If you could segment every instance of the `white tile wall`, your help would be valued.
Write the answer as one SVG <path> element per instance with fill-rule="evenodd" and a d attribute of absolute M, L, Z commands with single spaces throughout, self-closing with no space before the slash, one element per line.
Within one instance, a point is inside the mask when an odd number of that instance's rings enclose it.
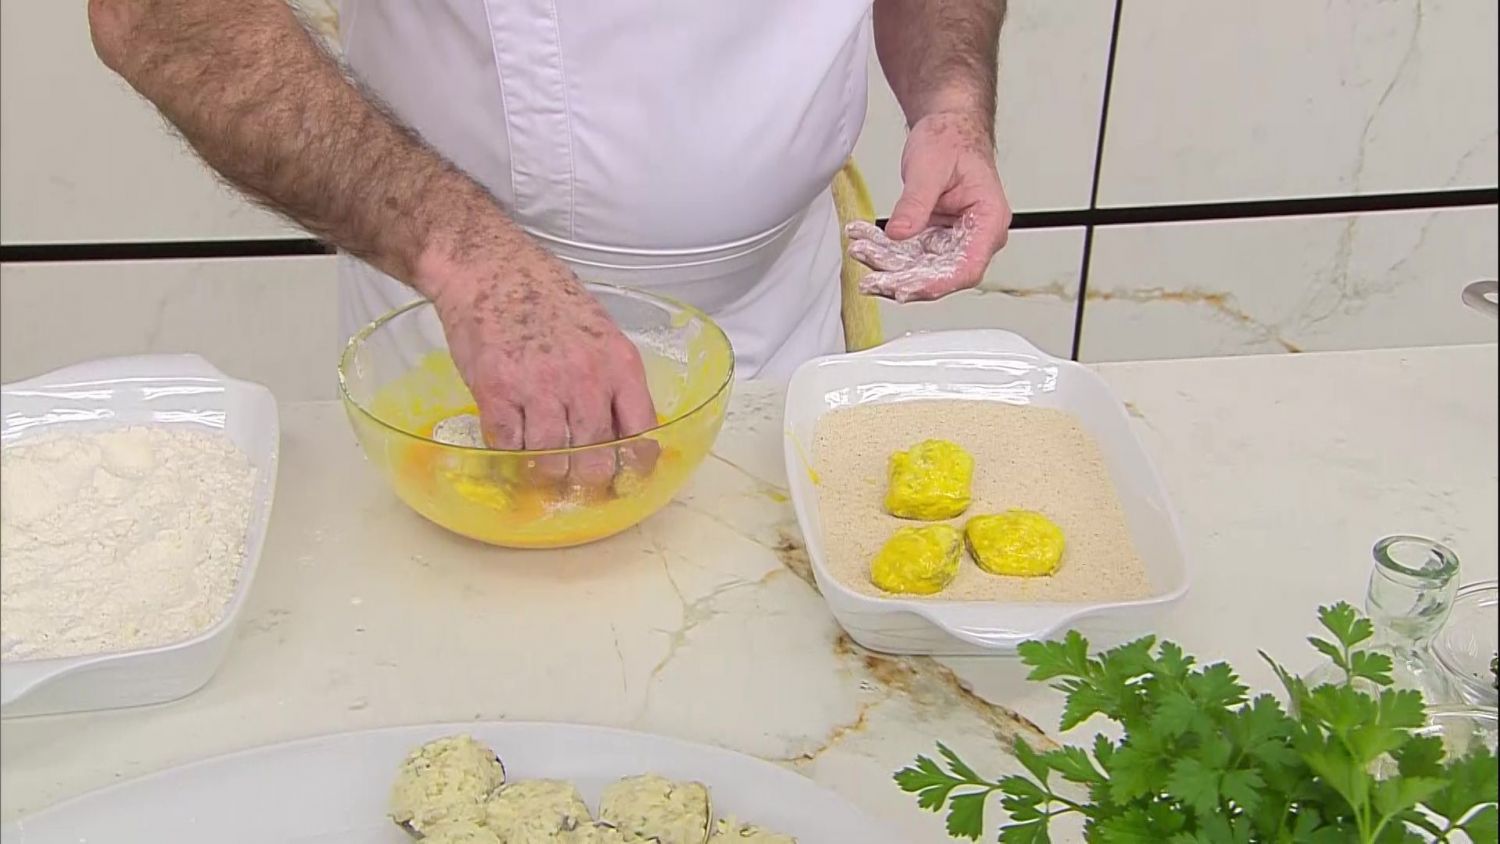
<path fill-rule="evenodd" d="M 1496 322 L 1460 304 L 1460 289 L 1471 280 L 1496 277 L 1496 209 L 1491 208 L 1104 228 L 1095 233 L 1082 331 L 1081 358 L 1092 361 L 1411 346 L 1497 341 Z"/>
<path fill-rule="evenodd" d="M 266 384 L 282 401 L 335 398 L 339 348 L 334 257 L 315 257 L 0 265 L 0 380 L 8 382 L 93 358 L 152 352 L 191 352 L 203 355 L 229 374 Z"/>
<path fill-rule="evenodd" d="M 1005 249 L 996 257 L 981 285 L 976 290 L 951 296 L 937 302 L 900 305 L 882 301 L 883 326 L 888 339 L 908 332 L 979 328 L 1005 328 L 1023 336 L 1045 351 L 1066 358 L 1071 352 L 1084 234 L 1083 228 L 1025 230 L 1013 232 Z"/>
<path fill-rule="evenodd" d="M 1496 3 L 1474 0 L 1262 0 L 1121 0 L 1123 12 L 1101 187 L 1104 206 L 1344 194 L 1496 185 Z M 1456 306 L 1456 289 L 1471 278 L 1496 274 L 1495 208 L 1486 209 L 1098 229 L 1082 344 L 1085 358 L 1109 359 L 1494 340 L 1494 325 Z M 218 185 L 168 131 L 152 109 L 98 63 L 90 45 L 84 2 L 0 0 L 0 240 L 6 244 L 301 236 Z M 287 398 L 330 395 L 329 366 L 306 366 L 336 353 L 331 260 L 310 259 L 4 266 L 3 373 L 6 380 L 90 356 L 156 349 L 203 350 L 237 373 L 271 383 Z M 1001 48 L 998 161 L 1014 206 L 1021 211 L 1087 208 L 1115 0 L 1012 0 Z M 1083 229 L 1016 231 L 980 289 L 933 305 L 883 306 L 887 332 L 999 326 L 1020 332 L 1052 353 L 1067 354 L 1072 343 Z M 880 214 L 899 196 L 904 121 L 872 56 L 870 116 L 856 151 Z M 339 0 L 297 0 L 325 36 L 334 35 Z M 71 323 L 56 314 L 81 302 Z M 223 321 L 225 308 L 247 318 Z"/>
<path fill-rule="evenodd" d="M 1488 0 L 1254 0 L 1124 0 L 1101 177 L 1102 206 L 1421 190 L 1497 184 L 1497 4 Z"/>
<path fill-rule="evenodd" d="M 1049 210 L 1087 207 L 1090 193 L 1113 10 L 1113 0 L 1011 0 L 1001 38 L 997 120 L 998 164 L 1012 207 L 1022 210 Z M 878 215 L 887 215 L 900 193 L 899 160 L 905 137 L 905 119 L 880 70 L 872 50 L 869 69 L 870 98 L 866 124 L 854 154 L 869 185 Z"/>
<path fill-rule="evenodd" d="M 223 188 L 174 135 L 152 107 L 99 62 L 93 51 L 83 0 L 0 0 L 0 241 L 7 244 L 284 237 L 303 235 Z M 336 20 L 327 0 L 304 0 L 310 17 L 325 29 Z"/>

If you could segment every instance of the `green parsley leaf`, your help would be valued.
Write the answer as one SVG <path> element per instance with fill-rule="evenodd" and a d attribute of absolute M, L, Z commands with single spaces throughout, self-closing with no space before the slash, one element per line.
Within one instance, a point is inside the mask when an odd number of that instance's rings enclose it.
<path fill-rule="evenodd" d="M 1394 753 L 1400 775 L 1408 777 L 1440 777 L 1444 772 L 1443 759 L 1445 752 L 1442 740 L 1439 736 L 1418 736 L 1412 738 Z"/>
<path fill-rule="evenodd" d="M 1160 837 L 1178 834 L 1188 828 L 1189 820 L 1187 814 L 1181 811 L 1180 806 L 1165 800 L 1157 800 L 1146 805 L 1146 815 L 1149 827 Z"/>
<path fill-rule="evenodd" d="M 1061 722 L 1065 730 L 1100 715 L 1124 729 L 1119 742 L 1098 734 L 1090 752 L 1076 746 L 1041 752 L 1018 740 L 1013 752 L 1026 773 L 989 783 L 945 745 L 938 744 L 937 760 L 923 756 L 894 775 L 899 788 L 917 795 L 918 806 L 937 812 L 947 806 L 949 834 L 976 841 L 984 834 L 985 802 L 996 791 L 1009 819 L 1000 831 L 1000 842 L 1050 842 L 1049 823 L 1056 815 L 1081 812 L 1089 844 L 1157 844 L 1161 842 L 1316 844 L 1399 844 L 1421 840 L 1448 841 L 1464 835 L 1483 844 L 1497 843 L 1497 760 L 1485 749 L 1462 759 L 1444 760 L 1442 740 L 1418 734 L 1427 717 L 1419 693 L 1393 689 L 1390 657 L 1358 647 L 1372 636 L 1374 626 L 1346 603 L 1320 608 L 1319 619 L 1333 638 L 1311 637 L 1313 647 L 1344 670 L 1350 681 L 1313 688 L 1262 653 L 1291 698 L 1288 709 L 1267 693 L 1252 697 L 1227 663 L 1201 667 L 1176 644 L 1146 637 L 1090 657 L 1086 638 L 1072 631 L 1059 641 L 1027 643 L 1020 650 L 1034 680 L 1048 682 L 1065 695 Z M 1047 784 L 1054 772 L 1088 796 L 1059 797 Z M 1372 772 L 1383 759 L 1393 771 L 1379 780 Z"/>
<path fill-rule="evenodd" d="M 1184 683 L 1188 690 L 1198 702 L 1200 707 L 1206 710 L 1220 709 L 1242 703 L 1246 698 L 1247 689 L 1239 681 L 1232 669 L 1225 663 L 1217 663 L 1206 667 L 1199 673 L 1189 675 Z"/>
<path fill-rule="evenodd" d="M 950 799 L 946 828 L 950 836 L 957 838 L 961 837 L 976 840 L 984 834 L 983 815 L 988 792 L 972 792 L 954 796 Z"/>
<path fill-rule="evenodd" d="M 925 756 L 918 756 L 914 767 L 903 768 L 894 775 L 895 782 L 904 791 L 918 794 L 918 804 L 921 808 L 936 812 L 942 808 L 952 790 L 962 783 L 942 771 L 933 760 Z"/>
<path fill-rule="evenodd" d="M 1101 653 L 1098 661 L 1105 677 L 1123 681 L 1143 676 L 1152 673 L 1156 670 L 1157 664 L 1151 653 L 1156 641 L 1154 636 L 1146 636 Z"/>
<path fill-rule="evenodd" d="M 1444 780 L 1438 778 L 1408 777 L 1396 776 L 1375 783 L 1371 793 L 1372 803 L 1380 818 L 1389 818 L 1399 815 L 1421 803 L 1444 788 L 1446 784 Z"/>
<path fill-rule="evenodd" d="M 1098 714 L 1111 715 L 1120 712 L 1118 700 L 1096 686 L 1084 684 L 1073 687 L 1066 698 L 1060 723 L 1060 730 L 1066 732 L 1073 729 Z"/>
<path fill-rule="evenodd" d="M 1366 680 L 1383 687 L 1393 685 L 1393 661 L 1389 655 L 1372 651 L 1360 650 L 1352 653 L 1349 664 L 1346 668 L 1348 674 L 1353 678 Z"/>
<path fill-rule="evenodd" d="M 1045 814 L 1043 806 L 1049 799 L 1048 793 L 1033 781 L 1017 774 L 1002 779 L 997 785 L 1002 793 L 1002 806 L 1014 822 L 1025 822 L 1043 818 Z"/>
<path fill-rule="evenodd" d="M 1364 804 L 1363 793 L 1367 788 L 1356 783 L 1367 775 L 1356 767 L 1342 750 L 1325 744 L 1315 745 L 1310 743 L 1299 749 L 1306 763 L 1325 785 L 1343 798 L 1350 806 L 1359 807 Z"/>
<path fill-rule="evenodd" d="M 916 792 L 935 784 L 941 784 L 953 780 L 940 769 L 932 759 L 924 755 L 918 755 L 914 765 L 902 769 L 895 774 L 894 778 L 898 785 L 906 792 Z"/>
<path fill-rule="evenodd" d="M 1219 795 L 1221 776 L 1219 772 L 1193 757 L 1176 760 L 1166 780 L 1166 790 L 1168 794 L 1190 807 L 1202 818 L 1216 814 L 1219 807 Z"/>
<path fill-rule="evenodd" d="M 1347 671 L 1348 667 L 1344 649 L 1338 645 L 1318 637 L 1308 637 L 1307 641 L 1316 649 L 1323 654 L 1338 667 Z"/>
<path fill-rule="evenodd" d="M 972 768 L 967 765 L 947 746 L 941 742 L 937 742 L 937 747 L 940 754 L 947 763 L 950 770 L 959 778 L 967 782 L 983 782 L 983 778 L 978 775 Z"/>
<path fill-rule="evenodd" d="M 1133 807 L 1118 815 L 1099 821 L 1093 826 L 1091 840 L 1097 839 L 1100 844 L 1158 844 L 1161 838 L 1150 822 L 1144 810 L 1138 807 Z"/>
<path fill-rule="evenodd" d="M 1344 648 L 1350 649 L 1372 637 L 1374 632 L 1373 622 L 1361 615 L 1347 602 L 1340 602 L 1332 606 L 1323 607 L 1318 611 L 1321 624 L 1334 635 Z"/>
<path fill-rule="evenodd" d="M 1237 769 L 1224 772 L 1219 787 L 1222 797 L 1231 801 L 1246 813 L 1255 813 L 1262 802 L 1260 791 L 1265 785 L 1265 781 L 1258 772 L 1252 769 Z"/>
<path fill-rule="evenodd" d="M 1051 840 L 1046 822 L 1041 820 L 1020 824 L 1013 824 L 1003 827 L 1000 833 L 999 841 L 1003 844 L 1050 844 Z"/>
<path fill-rule="evenodd" d="M 1163 641 L 1158 649 L 1157 662 L 1159 675 L 1171 679 L 1180 681 L 1184 678 L 1195 663 L 1194 657 L 1185 656 L 1181 647 L 1175 643 L 1168 641 Z"/>
<path fill-rule="evenodd" d="M 1275 766 L 1292 764 L 1295 759 L 1295 752 L 1286 744 L 1295 724 L 1272 695 L 1260 695 L 1236 712 L 1229 726 L 1230 733 L 1244 753 L 1260 763 Z"/>
<path fill-rule="evenodd" d="M 1495 756 L 1482 746 L 1465 756 L 1447 764 L 1446 771 L 1448 781 L 1447 786 L 1424 803 L 1430 810 L 1453 824 L 1457 823 L 1477 805 L 1496 802 L 1497 782 L 1500 778 L 1500 765 Z"/>
<path fill-rule="evenodd" d="M 1162 773 L 1165 768 L 1159 754 L 1146 752 L 1134 744 L 1124 744 L 1114 752 L 1110 781 L 1110 793 L 1115 803 L 1125 804 L 1159 791 L 1165 785 Z"/>
<path fill-rule="evenodd" d="M 1167 738 L 1177 738 L 1202 724 L 1205 719 L 1203 707 L 1185 691 L 1172 690 L 1165 693 L 1159 698 L 1156 708 L 1150 720 L 1151 727 L 1157 734 Z"/>
<path fill-rule="evenodd" d="M 1411 689 L 1395 690 L 1388 689 L 1381 691 L 1378 698 L 1377 719 L 1382 726 L 1405 729 L 1414 729 L 1424 726 L 1426 722 L 1426 709 L 1420 692 Z"/>
<path fill-rule="evenodd" d="M 1099 772 L 1085 750 L 1076 747 L 1068 746 L 1044 754 L 1046 763 L 1066 780 L 1073 783 L 1083 785 L 1101 784 L 1107 781 L 1106 777 Z"/>
<path fill-rule="evenodd" d="M 1092 664 L 1088 656 L 1088 643 L 1077 631 L 1069 631 L 1062 641 L 1035 641 L 1022 643 L 1017 650 L 1018 655 L 1023 663 L 1033 669 L 1027 678 L 1034 681 L 1044 681 L 1059 677 L 1088 677 L 1091 673 Z"/>
<path fill-rule="evenodd" d="M 1094 757 L 1102 768 L 1107 772 L 1111 769 L 1116 746 L 1107 736 L 1101 734 L 1095 736 L 1094 747 Z"/>
<path fill-rule="evenodd" d="M 918 803 L 919 807 L 930 811 L 937 812 L 945 805 L 951 792 L 960 784 L 956 782 L 941 784 L 936 784 L 923 789 L 918 793 Z"/>
<path fill-rule="evenodd" d="M 1474 844 L 1496 844 L 1500 839 L 1500 812 L 1494 804 L 1484 807 L 1469 817 L 1461 826 Z"/>
<path fill-rule="evenodd" d="M 1284 668 L 1263 651 L 1257 651 L 1263 660 L 1271 667 L 1286 690 L 1293 706 L 1298 708 L 1302 707 L 1309 693 L 1306 683 L 1300 678 L 1292 674 Z"/>
<path fill-rule="evenodd" d="M 1367 695 L 1351 687 L 1324 685 L 1311 690 L 1302 704 L 1304 717 L 1310 717 L 1322 723 L 1326 729 L 1337 735 L 1343 735 L 1358 726 L 1373 721 L 1376 713 L 1375 702 Z"/>
<path fill-rule="evenodd" d="M 1022 738 L 1016 738 L 1013 750 L 1017 760 L 1041 785 L 1046 785 L 1049 779 L 1051 770 L 1047 761 L 1039 754 Z"/>
<path fill-rule="evenodd" d="M 1222 770 L 1228 766 L 1234 751 L 1234 746 L 1229 738 L 1216 733 L 1201 737 L 1198 747 L 1193 751 L 1193 756 L 1213 770 Z"/>

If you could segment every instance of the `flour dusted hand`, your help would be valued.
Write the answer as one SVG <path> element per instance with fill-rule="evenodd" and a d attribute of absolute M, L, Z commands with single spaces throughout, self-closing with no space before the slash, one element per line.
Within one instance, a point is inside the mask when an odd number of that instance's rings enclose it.
<path fill-rule="evenodd" d="M 973 223 L 962 218 L 953 226 L 930 226 L 907 240 L 893 240 L 875 225 L 864 221 L 852 221 L 845 229 L 850 242 L 848 255 L 875 270 L 860 280 L 859 292 L 904 302 L 936 298 L 936 291 L 950 292 L 960 287 L 956 280 L 966 263 L 966 257 L 973 235 Z"/>
<path fill-rule="evenodd" d="M 574 275 L 554 257 L 542 254 L 532 258 L 439 264 L 448 277 L 435 301 L 454 362 L 477 403 L 483 439 L 492 449 L 550 451 L 601 444 L 637 434 L 656 426 L 656 414 L 639 351 Z M 620 465 L 648 473 L 656 460 L 655 441 L 639 440 L 618 451 L 610 446 L 537 456 L 534 462 L 539 479 L 596 488 L 608 486 Z"/>
<path fill-rule="evenodd" d="M 861 292 L 903 302 L 933 300 L 979 285 L 994 254 L 1006 243 L 1012 214 L 996 169 L 993 146 L 991 107 L 974 112 L 934 112 L 914 122 L 901 159 L 903 190 L 883 231 L 868 223 L 851 224 L 849 255 L 876 270 L 861 281 Z"/>
<path fill-rule="evenodd" d="M 6 661 L 82 655 L 158 646 L 188 639 L 218 622 L 232 596 L 243 556 L 255 471 L 227 437 L 206 431 L 136 427 L 121 430 L 61 433 L 6 446 L 0 456 L 0 605 L 5 620 L 0 655 Z"/>

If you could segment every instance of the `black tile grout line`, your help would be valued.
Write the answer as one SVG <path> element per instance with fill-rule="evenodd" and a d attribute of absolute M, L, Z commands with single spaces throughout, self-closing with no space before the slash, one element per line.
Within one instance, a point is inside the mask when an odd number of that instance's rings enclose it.
<path fill-rule="evenodd" d="M 1500 187 L 1336 196 L 1325 196 L 1139 206 L 1095 207 L 1088 209 L 1028 212 L 1018 214 L 1011 228 L 1022 229 L 1091 226 L 1110 227 L 1149 224 L 1200 222 L 1220 222 L 1287 217 L 1341 215 L 1410 210 L 1436 210 L 1494 205 L 1500 204 Z"/>
<path fill-rule="evenodd" d="M 332 255 L 333 250 L 314 238 L 287 238 L 81 243 L 57 243 L 14 245 L 0 245 L 0 263 L 87 262 L 111 261 L 207 259 Z"/>
<path fill-rule="evenodd" d="M 1104 79 L 1088 209 L 1091 214 L 1097 213 L 1108 120 L 1122 13 L 1123 0 L 1114 0 L 1111 31 L 1107 55 L 1106 74 Z M 1077 361 L 1080 355 L 1088 281 L 1091 267 L 1093 240 L 1097 225 L 1085 224 L 1070 353 L 1070 359 Z"/>
<path fill-rule="evenodd" d="M 1016 213 L 1012 223 L 1012 230 L 1084 227 L 1088 229 L 1147 224 L 1229 221 L 1317 215 L 1336 215 L 1408 210 L 1433 210 L 1500 205 L 1500 187 L 1434 191 L 1144 206 L 1129 206 Z M 0 263 L 76 262 L 312 256 L 333 254 L 334 250 L 316 239 L 284 238 L 0 245 Z"/>

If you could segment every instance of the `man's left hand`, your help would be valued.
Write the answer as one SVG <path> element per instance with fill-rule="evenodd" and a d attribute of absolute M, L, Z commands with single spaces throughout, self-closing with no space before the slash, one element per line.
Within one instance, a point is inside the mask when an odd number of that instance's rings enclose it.
<path fill-rule="evenodd" d="M 960 112 L 938 112 L 919 119 L 909 134 L 901 162 L 904 188 L 883 233 L 868 224 L 850 224 L 850 255 L 875 270 L 861 280 L 861 292 L 891 298 L 901 302 L 931 300 L 978 285 L 992 257 L 1006 242 L 1012 214 L 995 165 L 991 128 L 980 118 Z"/>

